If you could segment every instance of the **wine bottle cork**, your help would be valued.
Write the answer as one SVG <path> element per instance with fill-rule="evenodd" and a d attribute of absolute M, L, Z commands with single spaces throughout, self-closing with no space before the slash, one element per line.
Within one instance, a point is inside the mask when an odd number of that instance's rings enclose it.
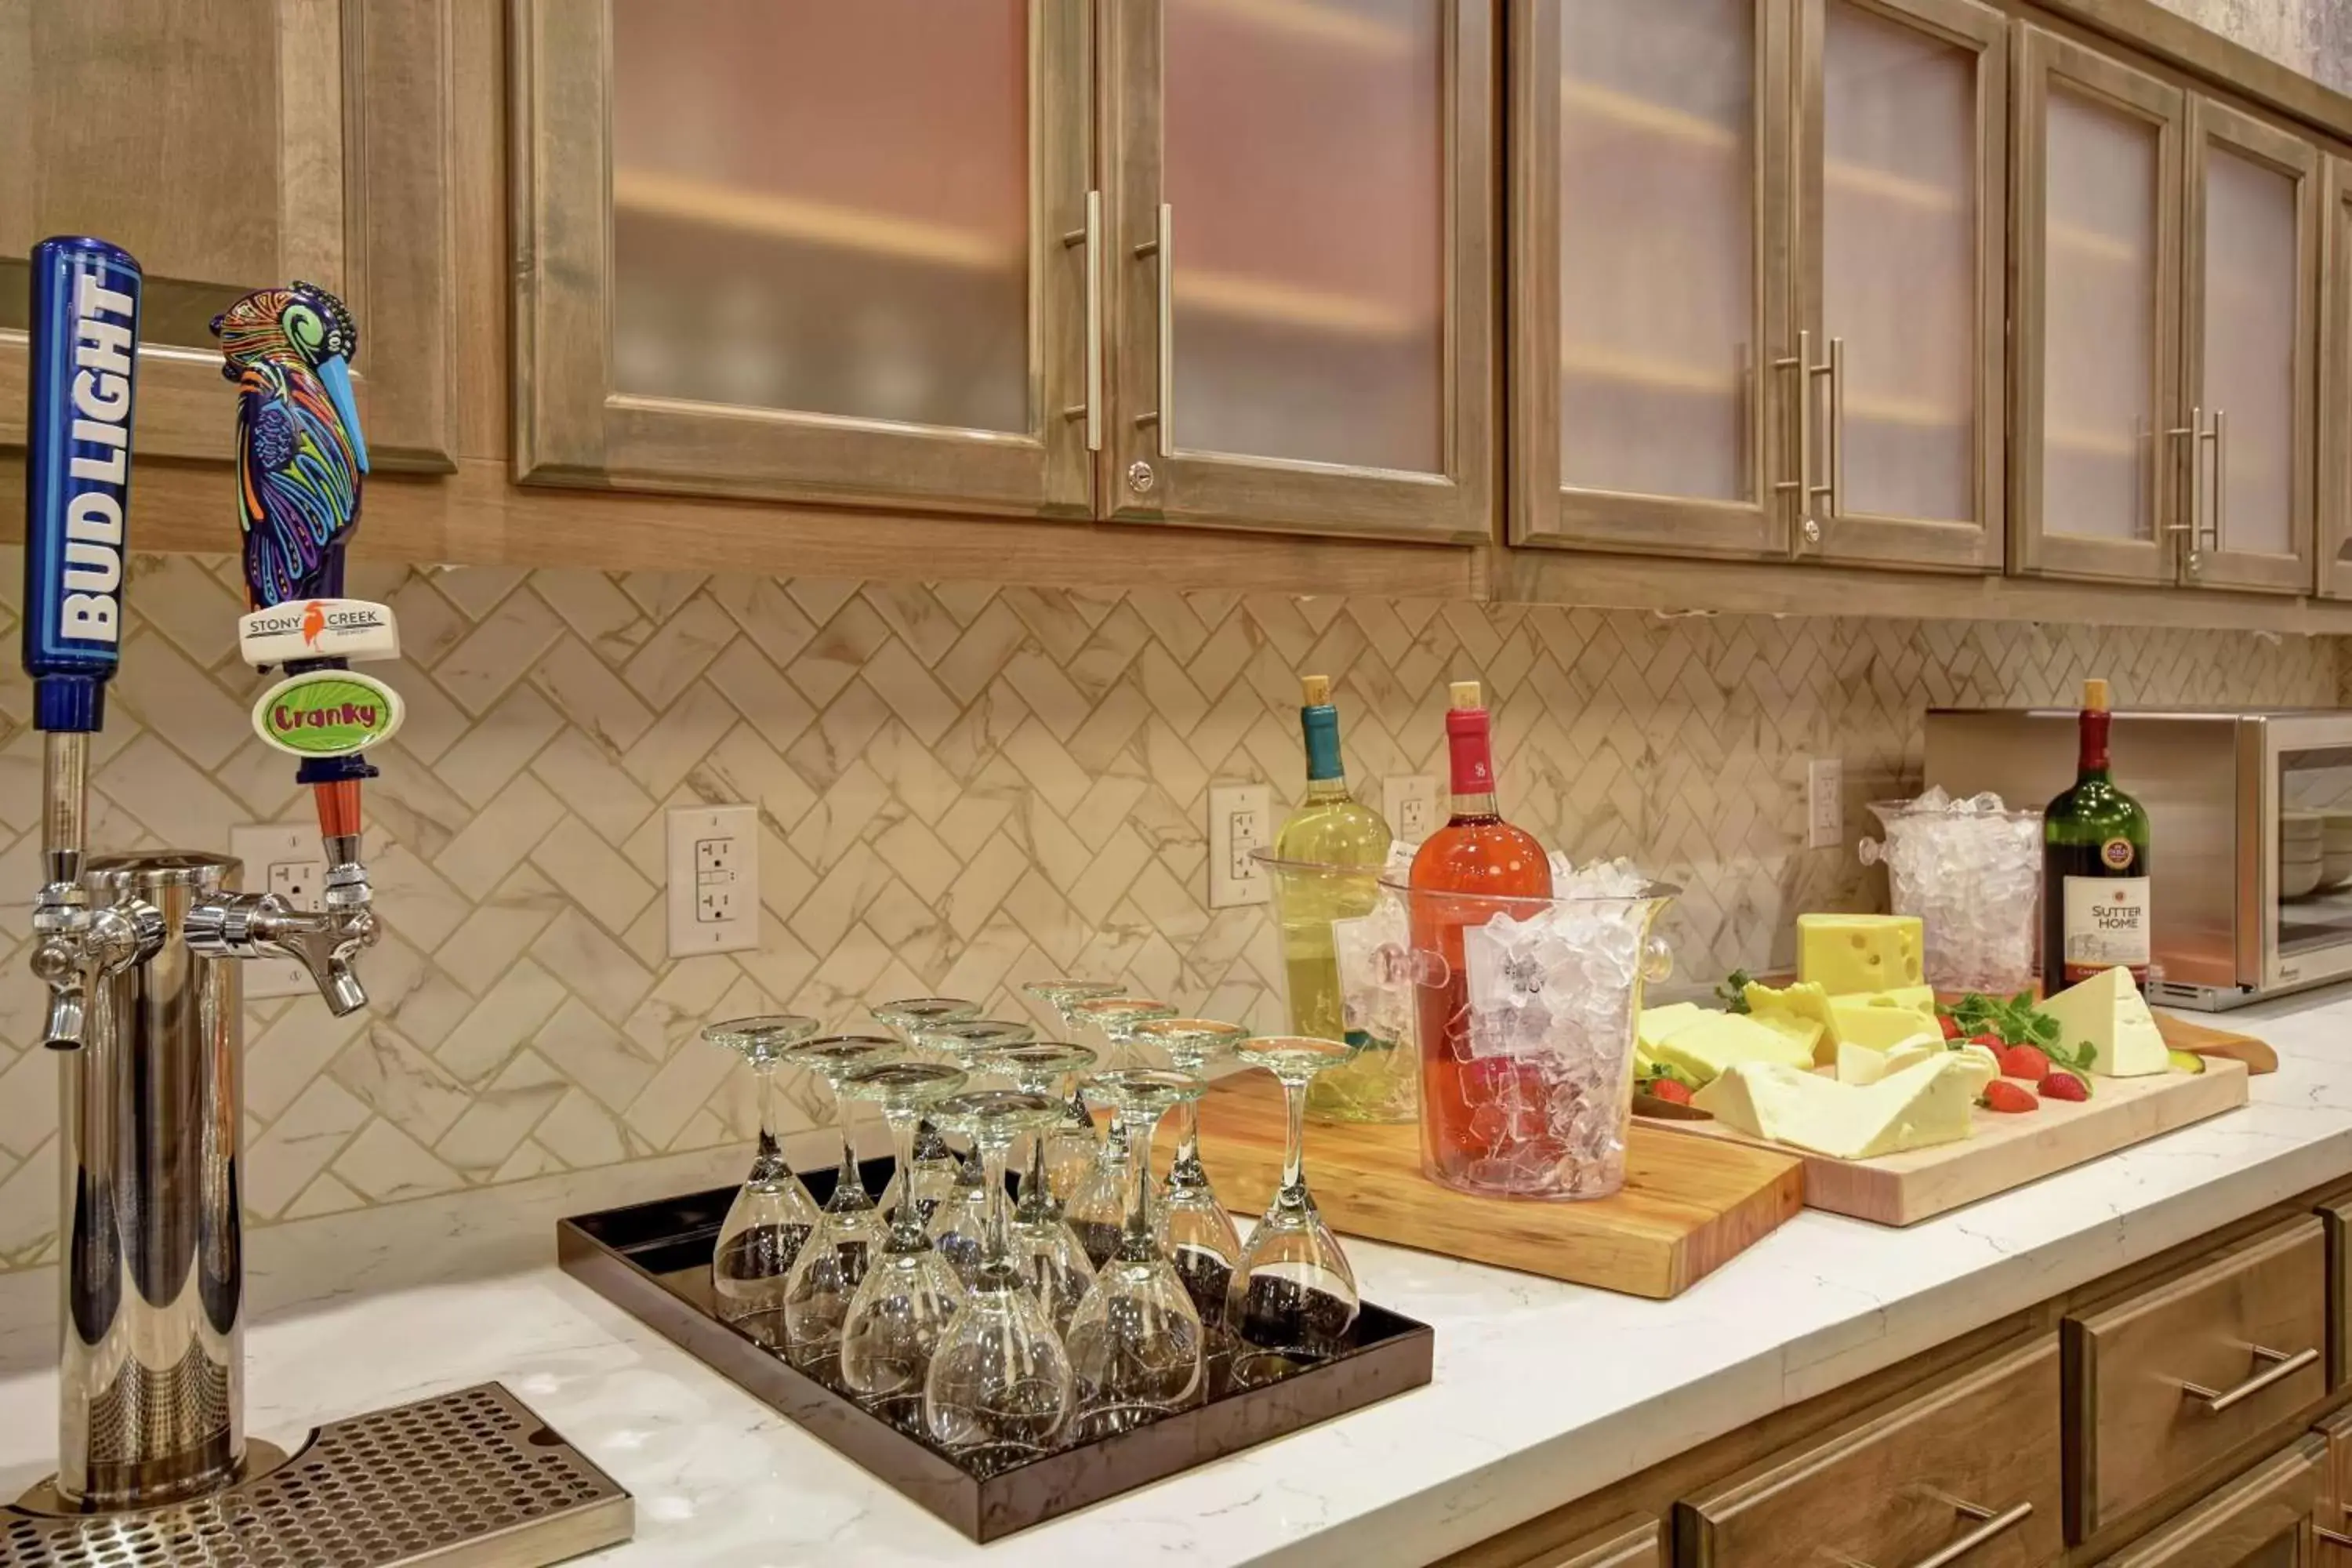
<path fill-rule="evenodd" d="M 2083 706 L 2085 711 L 2105 712 L 2110 710 L 2110 695 L 2109 683 L 2104 679 L 2092 678 L 2085 680 L 2084 686 Z"/>
<path fill-rule="evenodd" d="M 1328 676 L 1308 675 L 1301 679 L 1302 702 L 1304 706 L 1314 707 L 1329 705 L 1330 681 Z"/>
<path fill-rule="evenodd" d="M 1450 682 L 1451 708 L 1455 710 L 1467 710 L 1479 709 L 1482 705 L 1481 684 L 1475 680 Z"/>

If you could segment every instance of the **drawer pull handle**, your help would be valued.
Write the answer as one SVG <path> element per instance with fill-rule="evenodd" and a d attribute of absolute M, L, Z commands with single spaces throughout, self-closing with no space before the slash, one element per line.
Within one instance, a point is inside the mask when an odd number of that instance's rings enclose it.
<path fill-rule="evenodd" d="M 2201 1403 L 2209 1413 L 2217 1415 L 2281 1382 L 2318 1360 L 2320 1352 L 2315 1348 L 2307 1348 L 2291 1354 L 2255 1345 L 2251 1350 L 2255 1362 L 2267 1364 L 2242 1382 L 2225 1391 L 2217 1391 L 2189 1382 L 2181 1384 L 2184 1394 Z"/>
<path fill-rule="evenodd" d="M 2001 1511 L 1956 1500 L 1950 1504 L 1962 1517 L 1980 1521 L 1976 1528 L 1913 1564 L 1909 1568 L 1948 1568 L 1969 1553 L 2025 1521 L 2033 1512 L 2033 1505 L 2028 1500 Z M 1868 1564 L 1846 1558 L 1845 1568 L 1869 1568 Z"/>
<path fill-rule="evenodd" d="M 2315 1537 L 2321 1542 L 2340 1547 L 2352 1548 L 2352 1537 L 2340 1532 L 2322 1527 L 2315 1527 Z"/>

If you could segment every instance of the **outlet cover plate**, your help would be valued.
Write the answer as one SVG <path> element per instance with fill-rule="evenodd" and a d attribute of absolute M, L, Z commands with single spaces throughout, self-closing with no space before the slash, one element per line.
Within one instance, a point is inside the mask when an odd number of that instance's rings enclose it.
<path fill-rule="evenodd" d="M 1210 857 L 1208 902 L 1213 910 L 1265 903 L 1269 896 L 1267 878 L 1251 857 L 1251 850 L 1271 845 L 1271 791 L 1265 784 L 1212 785 L 1208 793 Z"/>
<path fill-rule="evenodd" d="M 759 823 L 757 808 L 750 804 L 672 808 L 667 816 L 666 900 L 670 956 L 677 957 L 755 949 L 760 943 Z"/>
<path fill-rule="evenodd" d="M 1807 844 L 1810 848 L 1832 848 L 1841 846 L 1843 837 L 1842 759 L 1815 757 L 1807 763 Z"/>
<path fill-rule="evenodd" d="M 1390 774 L 1382 779 L 1382 810 L 1397 842 L 1414 846 L 1426 839 L 1442 823 L 1437 780 L 1433 774 Z"/>
<path fill-rule="evenodd" d="M 274 892 L 297 910 L 320 909 L 325 865 L 322 846 L 315 825 L 249 824 L 231 827 L 229 853 L 244 863 L 242 887 L 245 891 Z M 302 966 L 290 959 L 249 960 L 241 966 L 243 995 L 249 1000 L 317 994 L 317 988 Z"/>

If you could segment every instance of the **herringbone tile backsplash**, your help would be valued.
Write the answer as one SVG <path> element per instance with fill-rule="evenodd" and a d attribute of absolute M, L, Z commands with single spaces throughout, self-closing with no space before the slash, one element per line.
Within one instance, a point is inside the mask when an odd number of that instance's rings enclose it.
<path fill-rule="evenodd" d="M 369 794 L 371 858 L 390 935 L 367 963 L 373 1007 L 337 1022 L 312 998 L 249 1005 L 247 1197 L 256 1220 L 313 1215 L 703 1147 L 746 1136 L 749 1093 L 726 1058 L 690 1037 L 708 1018 L 779 1006 L 852 1026 L 869 999 L 945 992 L 1021 1011 L 1017 983 L 1052 971 L 1096 973 L 1260 1026 L 1279 1022 L 1280 965 L 1264 910 L 1206 909 L 1203 807 L 1212 780 L 1266 779 L 1282 800 L 1300 786 L 1297 675 L 1334 676 L 1352 783 L 1375 803 L 1383 773 L 1441 772 L 1445 682 L 1479 676 L 1494 698 L 1506 810 L 1576 857 L 1624 853 L 1687 889 L 1666 926 L 1686 976 L 1786 956 L 1792 914 L 1884 897 L 1851 851 L 1801 848 L 1804 759 L 1845 760 L 1849 839 L 1861 834 L 1864 801 L 1914 784 L 1927 704 L 2062 700 L 2086 672 L 2108 674 L 2125 701 L 2333 702 L 2340 688 L 2335 644 L 2240 636 L 1837 619 L 1682 618 L 1383 600 L 1061 591 L 555 570 L 357 571 L 352 592 L 395 605 L 409 658 L 383 670 L 411 708 Z M 309 820 L 288 760 L 254 740 L 245 715 L 257 681 L 234 657 L 235 574 L 226 558 L 144 557 L 134 563 L 132 622 L 93 774 L 96 845 L 226 849 L 233 824 Z M 0 755 L 0 1264 L 21 1267 L 54 1254 L 56 1066 L 36 1045 L 39 999 L 23 952 L 37 858 L 39 742 L 13 658 L 0 692 L 8 737 Z M 661 897 L 664 805 L 740 799 L 761 806 L 762 950 L 668 963 Z M 16 552 L 0 562 L 13 637 Z"/>

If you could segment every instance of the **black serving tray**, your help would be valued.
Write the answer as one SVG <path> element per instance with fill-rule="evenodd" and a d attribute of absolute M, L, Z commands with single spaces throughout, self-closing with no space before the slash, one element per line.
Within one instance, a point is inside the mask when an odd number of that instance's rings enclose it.
<path fill-rule="evenodd" d="M 917 1432 L 892 1424 L 715 1315 L 709 1272 L 718 1231 L 737 1189 L 726 1187 L 558 1221 L 559 1262 L 563 1269 L 976 1542 L 986 1542 L 1431 1382 L 1433 1332 L 1430 1327 L 1366 1302 L 1340 1353 L 1272 1382 L 1236 1387 L 1223 1356 L 1212 1355 L 1204 1402 L 1150 1425 L 1003 1468 L 974 1470 Z M 890 1163 L 877 1160 L 866 1168 L 869 1191 L 881 1192 Z M 830 1173 L 809 1173 L 806 1184 L 822 1203 L 834 1184 Z"/>

